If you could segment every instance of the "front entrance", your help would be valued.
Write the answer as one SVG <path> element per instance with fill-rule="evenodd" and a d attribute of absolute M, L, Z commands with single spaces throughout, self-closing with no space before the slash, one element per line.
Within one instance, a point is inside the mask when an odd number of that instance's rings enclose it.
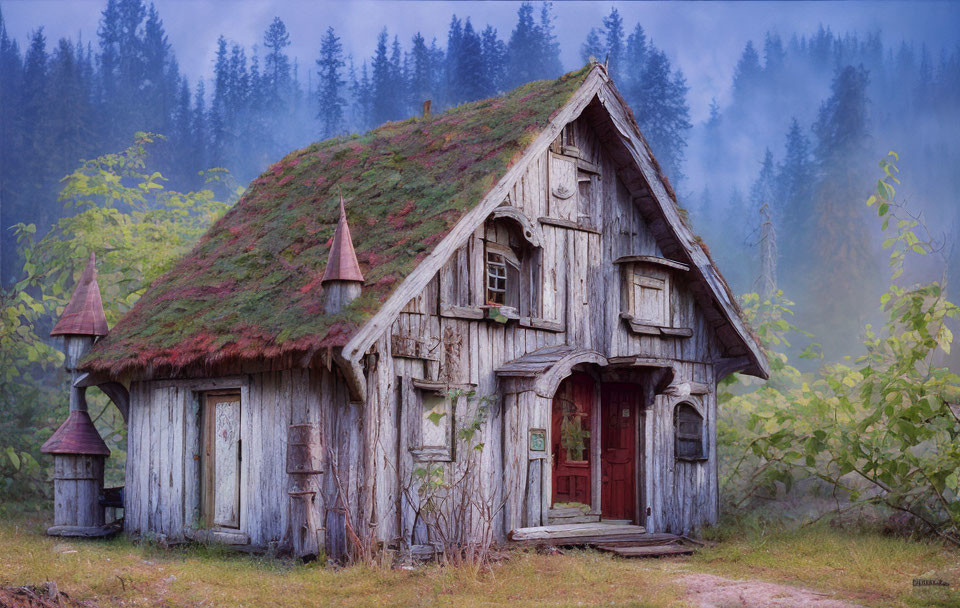
<path fill-rule="evenodd" d="M 638 413 L 638 400 L 640 393 L 636 385 L 628 384 L 603 384 L 601 391 L 600 425 L 601 433 L 601 512 L 604 519 L 626 520 L 633 521 L 636 517 L 636 475 L 635 470 L 636 448 L 638 441 L 636 420 Z"/>
<path fill-rule="evenodd" d="M 554 395 L 552 410 L 552 502 L 553 506 L 574 504 L 591 506 L 591 434 L 595 384 L 591 376 L 577 373 L 566 379 Z"/>
<path fill-rule="evenodd" d="M 579 507 L 573 511 L 580 522 L 589 513 L 595 518 L 636 522 L 638 498 L 637 492 L 638 417 L 641 413 L 641 390 L 638 384 L 619 383 L 598 383 L 587 373 L 575 373 L 562 382 L 553 399 L 551 426 L 552 496 L 553 520 L 571 516 L 569 507 Z M 599 477 L 599 483 L 590 483 Z"/>

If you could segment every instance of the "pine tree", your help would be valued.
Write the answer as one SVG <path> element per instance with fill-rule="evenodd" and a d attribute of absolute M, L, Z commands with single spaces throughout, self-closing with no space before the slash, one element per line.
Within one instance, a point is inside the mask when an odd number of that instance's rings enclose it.
<path fill-rule="evenodd" d="M 786 56 L 782 41 L 779 35 L 767 32 L 764 43 L 764 72 L 769 75 L 775 76 L 780 74 L 784 67 Z"/>
<path fill-rule="evenodd" d="M 498 38 L 496 29 L 487 24 L 481 35 L 481 49 L 483 73 L 482 78 L 485 86 L 481 98 L 493 96 L 504 90 L 506 45 Z"/>
<path fill-rule="evenodd" d="M 458 79 L 460 59 L 462 53 L 463 27 L 462 21 L 453 14 L 448 31 L 446 55 L 444 65 L 444 82 L 443 105 L 448 106 L 457 105 L 462 99 L 462 93 L 459 89 L 459 83 Z"/>
<path fill-rule="evenodd" d="M 285 90 L 290 81 L 290 62 L 284 50 L 291 44 L 287 30 L 284 23 L 279 17 L 275 17 L 264 33 L 264 46 L 268 50 L 265 57 L 264 74 L 266 81 L 266 87 L 270 94 L 270 99 L 274 104 L 284 97 Z"/>
<path fill-rule="evenodd" d="M 604 31 L 604 49 L 606 53 L 606 59 L 610 73 L 615 82 L 619 82 L 623 73 L 622 67 L 623 56 L 625 51 L 624 46 L 624 31 L 623 22 L 617 9 L 613 6 L 608 16 L 602 20 Z"/>
<path fill-rule="evenodd" d="M 857 337 L 854 328 L 861 327 L 862 317 L 844 327 L 830 327 L 826 320 L 846 318 L 863 310 L 858 304 L 873 296 L 873 280 L 877 276 L 872 237 L 872 228 L 868 222 L 864 202 L 870 191 L 869 180 L 864 178 L 871 163 L 866 145 L 868 140 L 866 91 L 868 76 L 862 67 L 846 66 L 838 71 L 832 83 L 830 98 L 822 104 L 814 128 L 816 139 L 816 153 L 820 178 L 813 196 L 813 234 L 810 251 L 813 256 L 809 288 L 803 291 L 808 301 L 798 298 L 798 307 L 802 301 L 810 320 L 804 319 L 815 334 L 824 336 L 824 350 L 829 354 L 835 354 Z"/>
<path fill-rule="evenodd" d="M 637 24 L 632 33 L 628 36 L 622 62 L 623 66 L 622 70 L 623 75 L 620 85 L 628 102 L 631 106 L 644 94 L 641 77 L 647 60 L 647 42 L 645 32 L 641 25 Z"/>
<path fill-rule="evenodd" d="M 454 67 L 454 76 L 452 80 L 457 94 L 453 98 L 456 104 L 483 98 L 490 89 L 490 84 L 485 80 L 486 74 L 481 40 L 474 30 L 471 22 L 468 17 L 464 24 Z"/>
<path fill-rule="evenodd" d="M 335 34 L 334 28 L 329 26 L 321 44 L 320 57 L 316 62 L 318 67 L 319 84 L 317 88 L 318 117 L 321 128 L 321 139 L 325 139 L 344 132 L 344 106 L 345 102 L 341 94 L 345 82 L 341 77 L 341 69 L 345 64 L 343 57 L 343 48 L 339 38 Z"/>
<path fill-rule="evenodd" d="M 23 67 L 18 44 L 8 36 L 1 8 L 0 6 L 0 142 L 4 142 L 0 149 L 0 231 L 16 222 L 13 210 L 21 207 L 18 198 L 18 181 L 17 176 L 21 175 L 22 150 L 24 143 L 22 123 L 20 117 L 21 108 L 20 97 Z M 16 251 L 15 238 L 0 238 L 0 288 L 14 279 Z"/>
<path fill-rule="evenodd" d="M 508 89 L 527 82 L 556 76 L 559 71 L 558 49 L 553 34 L 548 4 L 543 5 L 539 26 L 534 19 L 534 8 L 530 2 L 523 2 L 518 9 L 518 18 L 507 45 L 507 81 L 504 87 Z"/>
<path fill-rule="evenodd" d="M 409 104 L 415 110 L 419 109 L 425 101 L 430 100 L 434 102 L 439 101 L 439 83 L 437 75 L 441 66 L 436 60 L 434 53 L 428 48 L 422 35 L 419 32 L 413 37 L 409 63 Z"/>
<path fill-rule="evenodd" d="M 772 153 L 768 148 L 764 153 L 764 157 L 761 163 L 761 168 L 758 176 L 751 187 L 750 194 L 750 201 L 751 211 L 753 215 L 759 216 L 761 208 L 765 205 L 774 206 L 776 201 L 776 193 L 777 189 L 776 178 L 776 169 Z"/>
<path fill-rule="evenodd" d="M 644 88 L 644 93 L 632 101 L 634 114 L 642 132 L 650 144 L 659 163 L 666 175 L 677 185 L 682 179 L 682 164 L 685 154 L 687 132 L 690 130 L 689 111 L 686 101 L 687 87 L 682 72 L 671 73 L 669 61 L 662 51 L 651 48 L 640 79 Z"/>
<path fill-rule="evenodd" d="M 539 40 L 538 45 L 539 54 L 540 78 L 548 79 L 560 76 L 564 72 L 560 58 L 560 45 L 555 33 L 552 12 L 552 2 L 542 2 L 538 27 Z"/>
<path fill-rule="evenodd" d="M 733 81 L 733 95 L 736 103 L 743 103 L 751 99 L 761 78 L 762 71 L 759 56 L 752 42 L 748 41 L 735 69 Z"/>
<path fill-rule="evenodd" d="M 231 95 L 228 51 L 226 39 L 221 35 L 217 42 L 217 50 L 214 68 L 214 88 L 212 106 L 210 113 L 211 142 L 210 147 L 210 161 L 216 166 L 225 167 L 228 126 L 228 113 L 230 109 L 230 99 Z"/>
<path fill-rule="evenodd" d="M 387 45 L 388 35 L 385 27 L 379 34 L 376 50 L 372 62 L 372 75 L 370 84 L 371 102 L 371 119 L 373 125 L 378 125 L 393 119 L 395 115 L 395 100 L 391 97 L 393 85 L 393 75 L 391 65 L 387 53 Z"/>
<path fill-rule="evenodd" d="M 196 86 L 191 117 L 191 148 L 195 156 L 196 162 L 190 169 L 194 172 L 200 169 L 208 167 L 209 163 L 213 162 L 210 155 L 212 145 L 210 129 L 210 122 L 205 100 L 205 87 L 202 79 Z"/>
<path fill-rule="evenodd" d="M 601 35 L 596 27 L 590 29 L 584 42 L 581 46 L 580 54 L 582 62 L 585 63 L 592 61 L 603 62 L 605 57 L 605 50 Z"/>
<path fill-rule="evenodd" d="M 816 177 L 815 170 L 810 154 L 810 142 L 804 134 L 797 119 L 793 118 L 787 134 L 783 161 L 778 170 L 777 180 L 777 200 L 779 208 L 776 214 L 780 219 L 778 223 L 780 238 L 785 259 L 796 259 L 811 243 L 809 238 L 811 226 L 813 189 Z M 794 282 L 793 275 L 788 273 L 788 285 L 792 286 Z"/>

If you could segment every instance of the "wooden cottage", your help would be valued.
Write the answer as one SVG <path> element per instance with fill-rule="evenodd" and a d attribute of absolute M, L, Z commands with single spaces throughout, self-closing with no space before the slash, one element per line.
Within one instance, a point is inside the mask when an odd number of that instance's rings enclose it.
<path fill-rule="evenodd" d="M 766 379 L 768 366 L 721 275 L 689 228 L 634 119 L 603 66 L 594 64 L 555 80 L 530 83 L 504 95 L 381 127 L 364 135 L 330 139 L 293 152 L 267 170 L 185 258 L 155 284 L 82 362 L 86 385 L 120 381 L 130 388 L 124 530 L 131 535 L 196 538 L 340 558 L 378 546 L 407 550 L 440 543 L 502 542 L 518 529 L 581 521 L 633 524 L 652 532 L 688 533 L 718 519 L 716 382 L 737 371 Z M 436 492 L 456 492 L 459 482 L 466 509 L 446 517 Z"/>

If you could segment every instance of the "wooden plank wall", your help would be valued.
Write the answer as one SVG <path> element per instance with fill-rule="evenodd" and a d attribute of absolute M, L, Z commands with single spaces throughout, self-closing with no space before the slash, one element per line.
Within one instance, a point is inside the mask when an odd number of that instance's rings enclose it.
<path fill-rule="evenodd" d="M 672 326 L 694 329 L 691 339 L 635 335 L 620 317 L 621 275 L 613 260 L 626 255 L 663 256 L 624 184 L 616 176 L 616 166 L 585 121 L 576 121 L 570 136 L 584 159 L 601 170 L 579 185 L 575 209 L 566 201 L 558 216 L 550 207 L 559 203 L 552 195 L 549 170 L 552 152 L 548 152 L 531 164 L 510 191 L 508 201 L 535 222 L 542 216 L 575 221 L 585 229 L 543 223 L 541 319 L 560 322 L 562 331 L 546 331 L 514 323 L 501 324 L 444 314 L 445 306 L 468 307 L 484 303 L 482 274 L 482 248 L 483 228 L 478 229 L 468 243 L 461 247 L 426 290 L 407 306 L 391 327 L 392 345 L 405 344 L 404 351 L 392 360 L 393 375 L 475 385 L 478 395 L 498 394 L 502 417 L 491 416 L 484 433 L 489 481 L 512 496 L 503 515 L 503 532 L 522 525 L 537 525 L 549 504 L 549 463 L 539 471 L 540 480 L 531 480 L 526 444 L 529 427 L 549 428 L 551 401 L 517 388 L 512 381 L 497 386 L 494 371 L 504 363 L 551 344 L 575 344 L 610 356 L 638 355 L 679 361 L 683 380 L 712 384 L 712 361 L 720 352 L 720 345 L 681 276 L 671 281 Z M 660 395 L 646 418 L 644 433 L 646 496 L 654 500 L 648 525 L 653 529 L 687 530 L 716 518 L 716 480 L 714 451 L 709 463 L 686 463 L 673 460 L 672 406 Z M 399 480 L 408 479 L 414 465 L 403 431 L 396 438 L 396 464 L 389 465 Z M 380 539 L 414 539 L 412 512 L 401 510 L 398 524 L 390 528 L 380 522 Z M 392 395 L 393 407 L 384 409 L 380 419 L 383 427 L 407 429 L 397 390 L 379 393 Z M 715 401 L 712 394 L 703 396 L 712 438 L 715 425 Z M 378 481 L 384 493 L 378 500 L 381 509 L 399 501 Z M 504 447 L 496 457 L 490 441 L 496 436 Z M 531 491 L 542 501 L 539 510 L 530 506 Z M 381 350 L 381 364 L 389 357 Z"/>
<path fill-rule="evenodd" d="M 126 532 L 142 535 L 163 536 L 171 540 L 182 539 L 199 520 L 200 461 L 199 396 L 206 389 L 241 388 L 241 512 L 239 533 L 247 536 L 251 545 L 258 547 L 282 546 L 290 539 L 289 497 L 292 481 L 285 468 L 289 424 L 318 424 L 321 434 L 324 473 L 320 480 L 321 495 L 313 502 L 314 520 L 321 524 L 328 555 L 338 556 L 348 550 L 344 524 L 348 510 L 353 521 L 360 521 L 361 450 L 363 428 L 360 404 L 350 404 L 347 386 L 336 367 L 333 371 L 301 369 L 255 373 L 228 379 L 185 380 L 164 380 L 132 383 L 128 437 L 128 458 L 126 467 L 125 520 Z"/>

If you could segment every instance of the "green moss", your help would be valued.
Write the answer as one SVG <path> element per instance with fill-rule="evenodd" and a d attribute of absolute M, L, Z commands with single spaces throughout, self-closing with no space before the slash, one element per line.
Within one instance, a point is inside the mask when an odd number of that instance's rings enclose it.
<path fill-rule="evenodd" d="M 556 80 L 530 83 L 500 97 L 463 105 L 438 115 L 386 124 L 362 136 L 340 137 L 316 143 L 287 155 L 254 180 L 242 200 L 211 228 L 192 251 L 159 279 L 86 359 L 86 368 L 119 371 L 149 365 L 175 368 L 202 362 L 208 358 L 256 358 L 268 353 L 301 352 L 327 345 L 342 345 L 470 208 L 476 205 L 586 79 L 589 66 Z M 366 280 L 362 295 L 339 315 L 322 315 L 319 286 L 338 214 L 338 191 L 344 195 L 354 245 Z"/>

